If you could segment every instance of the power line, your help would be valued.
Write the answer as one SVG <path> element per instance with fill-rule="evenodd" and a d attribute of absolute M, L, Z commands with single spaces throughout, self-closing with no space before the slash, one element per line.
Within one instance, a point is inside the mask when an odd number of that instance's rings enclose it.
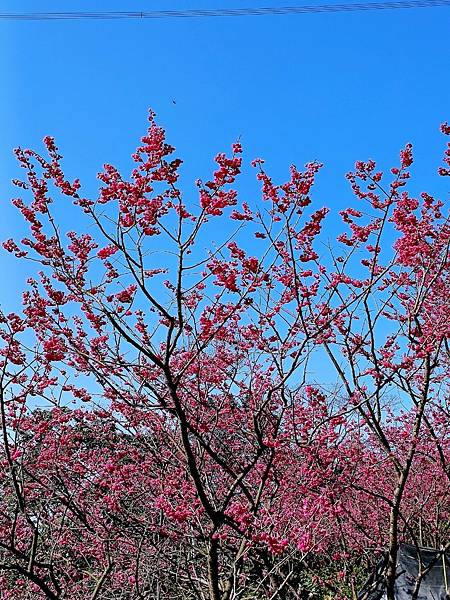
<path fill-rule="evenodd" d="M 376 10 L 424 8 L 450 6 L 450 0 L 393 0 L 395 1 L 339 4 L 309 5 L 274 7 L 251 7 L 207 9 L 141 11 L 79 12 L 36 12 L 14 13 L 0 13 L 0 20 L 29 21 L 54 20 L 101 20 L 190 18 L 227 17 L 277 15 L 289 15 L 311 13 L 344 12 Z"/>

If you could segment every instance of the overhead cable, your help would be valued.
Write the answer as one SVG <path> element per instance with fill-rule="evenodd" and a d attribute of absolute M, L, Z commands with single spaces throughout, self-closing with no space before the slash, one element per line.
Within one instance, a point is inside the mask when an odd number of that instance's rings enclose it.
<path fill-rule="evenodd" d="M 362 11 L 423 8 L 450 6 L 450 0 L 394 0 L 382 2 L 366 2 L 339 4 L 327 4 L 317 5 L 249 7 L 233 8 L 173 10 L 135 11 L 113 11 L 91 12 L 82 11 L 64 12 L 26 12 L 18 13 L 4 12 L 0 13 L 0 20 L 29 21 L 54 20 L 109 20 L 132 19 L 163 19 L 186 18 L 235 17 L 275 15 L 289 15 L 313 13 L 326 13 Z"/>

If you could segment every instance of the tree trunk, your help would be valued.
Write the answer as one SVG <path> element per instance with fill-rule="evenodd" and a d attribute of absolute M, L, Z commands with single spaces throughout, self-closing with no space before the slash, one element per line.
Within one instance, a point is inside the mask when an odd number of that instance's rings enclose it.
<path fill-rule="evenodd" d="M 211 539 L 209 548 L 208 557 L 208 572 L 209 594 L 210 600 L 221 600 L 221 597 L 219 585 L 219 575 L 218 552 L 218 541 L 215 539 Z"/>

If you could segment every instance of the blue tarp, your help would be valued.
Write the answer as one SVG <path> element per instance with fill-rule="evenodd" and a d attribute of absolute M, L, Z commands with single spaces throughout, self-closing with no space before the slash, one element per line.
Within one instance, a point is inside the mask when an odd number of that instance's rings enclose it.
<path fill-rule="evenodd" d="M 410 600 L 417 585 L 420 573 L 424 573 L 419 582 L 417 600 L 450 600 L 450 563 L 449 556 L 436 549 L 424 548 L 404 544 L 399 547 L 398 555 L 395 594 L 396 600 Z M 386 561 L 382 561 L 378 566 L 364 588 L 358 596 L 358 600 L 386 600 L 384 580 L 385 567 Z"/>

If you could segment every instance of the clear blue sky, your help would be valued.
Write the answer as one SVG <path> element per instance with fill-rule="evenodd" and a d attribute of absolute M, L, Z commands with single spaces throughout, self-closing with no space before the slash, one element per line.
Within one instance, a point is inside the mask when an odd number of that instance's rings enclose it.
<path fill-rule="evenodd" d="M 341 207 L 350 197 L 343 175 L 357 159 L 374 158 L 389 166 L 396 158 L 400 147 L 409 140 L 416 148 L 415 172 L 420 190 L 430 186 L 444 143 L 438 131 L 439 124 L 450 117 L 450 7 L 311 15 L 140 21 L 0 22 L 0 59 L 2 87 L 0 97 L 0 189 L 2 205 L 0 239 L 25 231 L 9 201 L 16 192 L 8 182 L 18 173 L 10 150 L 17 145 L 39 148 L 45 134 L 55 135 L 70 175 L 79 176 L 94 190 L 95 174 L 106 161 L 128 168 L 130 155 L 145 127 L 147 107 L 152 106 L 186 164 L 184 171 L 187 182 L 209 175 L 212 157 L 241 136 L 247 159 L 263 155 L 276 179 L 287 177 L 288 166 L 318 159 L 326 164 L 318 190 L 318 204 Z M 285 5 L 289 0 L 166 2 L 119 0 L 86 1 L 0 0 L 0 11 L 137 10 Z M 2 301 L 10 309 L 17 300 L 26 272 L 1 251 Z"/>

